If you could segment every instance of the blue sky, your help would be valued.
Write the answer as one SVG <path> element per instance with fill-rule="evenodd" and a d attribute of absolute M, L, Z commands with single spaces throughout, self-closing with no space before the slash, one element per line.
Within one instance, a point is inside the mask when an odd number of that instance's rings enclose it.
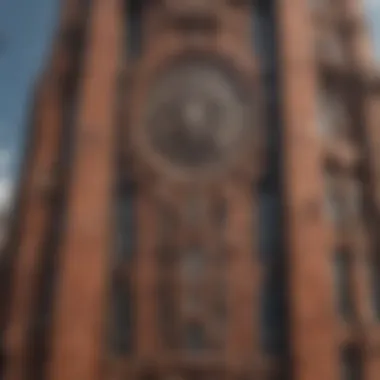
<path fill-rule="evenodd" d="M 54 31 L 57 24 L 59 5 L 59 0 L 0 0 L 0 205 L 5 197 L 6 198 L 12 183 L 16 179 L 23 148 L 23 138 L 25 129 L 30 112 L 31 98 L 34 84 L 50 50 Z M 376 22 L 380 17 L 380 0 L 365 0 L 367 5 L 367 12 L 371 33 L 375 37 L 375 47 L 376 55 L 380 58 L 380 22 Z"/>
<path fill-rule="evenodd" d="M 16 176 L 23 147 L 23 138 L 27 119 L 30 112 L 31 98 L 34 84 L 49 52 L 54 31 L 57 21 L 59 4 L 59 0 L 0 0 L 0 202 L 5 197 L 10 185 Z"/>
<path fill-rule="evenodd" d="M 376 56 L 379 62 L 380 58 L 380 0 L 363 0 L 366 5 L 366 11 L 367 21 L 369 26 L 370 34 L 372 35 L 372 39 Z"/>

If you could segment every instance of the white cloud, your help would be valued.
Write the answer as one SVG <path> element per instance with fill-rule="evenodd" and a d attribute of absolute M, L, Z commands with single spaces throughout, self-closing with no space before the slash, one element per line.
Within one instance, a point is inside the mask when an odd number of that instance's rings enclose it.
<path fill-rule="evenodd" d="M 7 237 L 8 225 L 8 219 L 12 202 L 12 196 L 13 198 L 12 189 L 12 184 L 10 179 L 6 177 L 2 177 L 4 178 L 0 178 L 0 254 L 5 242 Z"/>
<path fill-rule="evenodd" d="M 364 3 L 367 8 L 369 7 L 371 9 L 369 9 L 370 11 L 374 9 L 380 9 L 380 0 L 365 0 Z"/>
<path fill-rule="evenodd" d="M 12 182 L 9 176 L 10 167 L 11 161 L 11 154 L 10 149 L 0 148 L 0 214 L 7 212 L 10 206 L 12 195 Z"/>
<path fill-rule="evenodd" d="M 0 178 L 0 214 L 7 212 L 10 208 L 13 195 L 12 192 L 12 187 L 13 187 L 10 179 L 5 177 L 4 178 Z"/>
<path fill-rule="evenodd" d="M 13 195 L 12 193 L 13 189 L 13 185 L 12 181 L 9 176 L 11 160 L 11 153 L 9 149 L 1 148 L 0 146 L 0 251 L 3 246 L 5 242 L 7 234 L 7 222 L 11 207 Z"/>

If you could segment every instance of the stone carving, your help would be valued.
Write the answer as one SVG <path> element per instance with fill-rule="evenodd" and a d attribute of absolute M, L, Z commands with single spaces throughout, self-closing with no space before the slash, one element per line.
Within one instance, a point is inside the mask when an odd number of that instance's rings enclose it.
<path fill-rule="evenodd" d="M 244 98 L 243 92 L 226 70 L 210 62 L 196 59 L 182 62 L 160 75 L 152 90 L 147 103 L 144 125 L 146 135 L 153 150 L 171 164 L 184 170 L 189 169 L 206 169 L 211 166 L 223 164 L 239 149 L 240 144 L 245 138 L 245 132 L 249 127 L 249 110 Z"/>

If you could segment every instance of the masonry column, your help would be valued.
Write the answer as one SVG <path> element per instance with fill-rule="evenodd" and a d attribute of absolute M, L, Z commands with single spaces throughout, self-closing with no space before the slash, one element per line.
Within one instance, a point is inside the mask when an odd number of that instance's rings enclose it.
<path fill-rule="evenodd" d="M 283 135 L 283 166 L 285 218 L 285 227 L 289 272 L 289 298 L 291 355 L 295 380 L 334 380 L 339 379 L 334 308 L 332 296 L 332 272 L 325 223 L 322 211 L 323 187 L 321 148 L 317 133 L 316 120 L 316 75 L 311 15 L 306 0 L 277 0 L 278 34 L 282 99 Z"/>
<path fill-rule="evenodd" d="M 52 346 L 47 379 L 52 380 L 94 380 L 100 378 L 100 367 L 102 348 L 105 338 L 105 329 L 106 297 L 108 288 L 111 242 L 111 220 L 115 134 L 114 115 L 116 107 L 116 91 L 121 33 L 121 13 L 119 0 L 94 0 L 93 6 L 82 87 L 75 136 L 75 148 L 72 172 L 71 185 L 69 192 L 67 223 L 59 268 L 55 310 L 54 317 Z"/>
<path fill-rule="evenodd" d="M 372 212 L 372 217 L 369 221 L 371 226 L 372 252 L 368 250 L 363 254 L 373 255 L 368 261 L 376 262 L 378 260 L 380 241 L 378 233 L 378 225 L 380 217 L 380 162 L 379 158 L 380 136 L 379 124 L 380 116 L 380 105 L 379 78 L 373 53 L 373 48 L 365 20 L 366 18 L 363 0 L 345 0 L 342 4 L 342 10 L 349 32 L 349 53 L 352 66 L 358 76 L 365 80 L 358 92 L 358 103 L 361 107 L 360 122 L 366 136 L 365 144 L 369 176 L 370 198 L 370 204 L 373 205 Z M 377 380 L 380 375 L 380 357 L 379 353 L 380 339 L 380 331 L 377 321 L 373 321 L 374 316 L 368 313 L 363 323 L 365 346 L 363 361 L 363 371 L 366 380 Z M 369 288 L 374 282 L 367 281 L 363 284 L 370 298 L 371 292 Z"/>

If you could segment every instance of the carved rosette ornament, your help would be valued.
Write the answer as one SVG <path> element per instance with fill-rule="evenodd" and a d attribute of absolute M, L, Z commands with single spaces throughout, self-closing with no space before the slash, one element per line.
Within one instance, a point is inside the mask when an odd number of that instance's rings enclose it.
<path fill-rule="evenodd" d="M 257 149 L 261 144 L 258 111 L 258 97 L 255 92 L 254 70 L 247 62 L 252 63 L 251 57 L 241 59 L 241 53 L 234 56 L 234 50 L 222 52 L 202 47 L 189 50 L 179 46 L 169 46 L 157 52 L 153 59 L 149 55 L 141 65 L 141 69 L 137 74 L 130 112 L 131 118 L 129 139 L 141 172 L 142 166 L 147 170 L 162 177 L 187 181 L 213 180 L 234 170 L 244 170 L 244 161 L 250 161 L 251 172 L 256 166 L 254 161 L 259 159 Z"/>

